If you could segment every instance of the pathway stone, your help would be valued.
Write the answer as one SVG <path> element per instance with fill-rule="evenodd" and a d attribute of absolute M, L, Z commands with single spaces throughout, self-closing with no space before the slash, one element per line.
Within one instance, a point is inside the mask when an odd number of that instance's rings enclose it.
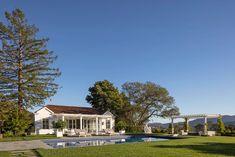
<path fill-rule="evenodd" d="M 0 142 L 0 151 L 13 151 L 26 150 L 42 148 L 46 149 L 50 149 L 52 148 L 43 142 L 44 141 L 38 140 L 34 140 L 30 141 L 23 141 L 7 142 Z"/>

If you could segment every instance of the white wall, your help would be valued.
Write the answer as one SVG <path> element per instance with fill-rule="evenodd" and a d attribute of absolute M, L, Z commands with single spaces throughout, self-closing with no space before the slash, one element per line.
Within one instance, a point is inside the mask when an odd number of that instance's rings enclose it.
<path fill-rule="evenodd" d="M 100 130 L 102 130 L 106 129 L 106 120 L 110 120 L 110 124 L 112 129 L 114 129 L 115 123 L 115 119 L 113 118 L 100 118 Z M 103 122 L 103 126 L 102 124 Z"/>
<path fill-rule="evenodd" d="M 38 134 L 53 134 L 54 132 L 54 130 L 52 124 L 53 121 L 57 121 L 57 118 L 45 107 L 41 108 L 43 109 L 38 110 L 35 114 L 35 133 Z M 111 125 L 110 123 L 112 129 L 114 129 L 115 121 L 114 117 L 109 117 L 111 118 L 99 118 L 99 131 L 101 131 L 105 129 L 106 129 L 106 120 L 110 120 Z M 44 118 L 50 119 L 49 120 L 49 129 L 42 129 L 43 127 L 42 123 Z M 94 123 L 94 127 L 95 129 L 95 125 Z M 66 116 L 65 119 L 67 119 Z M 109 114 L 108 112 L 107 114 Z M 102 124 L 103 122 L 103 126 Z"/>
<path fill-rule="evenodd" d="M 44 106 L 43 108 L 39 110 L 34 114 L 35 116 L 35 133 L 38 134 L 53 134 L 54 132 L 53 126 L 52 125 L 52 121 L 54 121 L 52 113 L 48 111 Z M 48 118 L 49 120 L 49 129 L 41 129 L 43 128 L 42 124 L 42 120 L 45 118 Z"/>

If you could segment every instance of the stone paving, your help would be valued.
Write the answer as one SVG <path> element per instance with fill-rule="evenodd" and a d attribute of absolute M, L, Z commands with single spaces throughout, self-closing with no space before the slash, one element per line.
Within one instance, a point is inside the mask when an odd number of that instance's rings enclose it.
<path fill-rule="evenodd" d="M 40 140 L 33 140 L 31 141 L 23 141 L 7 142 L 0 142 L 0 151 L 6 151 L 23 150 L 27 150 L 41 148 L 47 149 L 51 149 L 52 148 Z"/>

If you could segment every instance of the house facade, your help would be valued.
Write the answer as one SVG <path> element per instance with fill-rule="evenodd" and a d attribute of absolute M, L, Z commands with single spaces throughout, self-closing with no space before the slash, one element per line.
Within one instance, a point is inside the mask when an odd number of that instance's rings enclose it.
<path fill-rule="evenodd" d="M 96 110 L 92 108 L 84 107 L 69 106 L 55 105 L 46 105 L 34 113 L 35 117 L 35 133 L 38 134 L 51 134 L 55 133 L 55 129 L 53 127 L 53 121 L 55 122 L 61 119 L 62 120 L 66 122 L 66 128 L 63 130 L 64 132 L 68 130 L 76 129 L 85 130 L 88 132 L 97 134 L 102 131 L 106 129 L 112 129 L 114 130 L 115 119 L 114 115 L 110 112 L 108 111 L 104 113 L 100 113 Z"/>

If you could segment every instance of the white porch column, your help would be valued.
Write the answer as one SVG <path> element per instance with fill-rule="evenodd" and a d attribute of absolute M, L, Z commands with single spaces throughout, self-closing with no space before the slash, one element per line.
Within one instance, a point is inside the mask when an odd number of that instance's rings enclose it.
<path fill-rule="evenodd" d="M 82 121 L 82 116 L 80 116 L 80 129 L 82 129 L 83 124 L 82 126 L 83 119 Z"/>
<path fill-rule="evenodd" d="M 110 129 L 113 129 L 113 122 L 111 118 L 110 121 Z"/>
<path fill-rule="evenodd" d="M 174 134 L 174 118 L 171 118 L 171 133 Z"/>
<path fill-rule="evenodd" d="M 62 115 L 62 121 L 65 121 L 64 115 Z M 62 129 L 62 132 L 65 133 L 65 131 L 66 130 Z M 67 127 L 66 126 L 66 128 L 67 128 Z"/>
<path fill-rule="evenodd" d="M 207 117 L 204 117 L 204 135 L 207 135 Z"/>
<path fill-rule="evenodd" d="M 98 117 L 96 117 L 96 135 L 98 135 Z"/>

